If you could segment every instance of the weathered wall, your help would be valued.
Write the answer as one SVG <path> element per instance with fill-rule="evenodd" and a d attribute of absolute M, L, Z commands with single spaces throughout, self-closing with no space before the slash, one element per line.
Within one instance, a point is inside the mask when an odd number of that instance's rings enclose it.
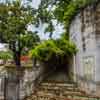
<path fill-rule="evenodd" d="M 97 83 L 100 83 L 100 26 L 100 3 L 95 6 L 96 5 L 91 5 L 81 10 L 80 12 L 75 18 L 72 22 L 70 28 L 70 37 L 75 43 L 79 51 L 77 53 L 74 58 L 73 66 L 74 68 L 74 73 L 76 76 L 76 81 L 78 81 L 82 86 L 86 88 L 85 90 L 89 91 L 89 90 L 96 93 L 96 89 Z"/>
<path fill-rule="evenodd" d="M 97 56 L 96 65 L 97 63 L 96 72 L 96 81 L 100 83 L 100 3 L 96 6 L 95 15 L 95 23 L 96 37 L 96 47 L 97 53 L 96 58 Z"/>
<path fill-rule="evenodd" d="M 76 19 L 72 21 L 70 29 L 70 37 L 72 41 L 73 39 L 73 42 L 77 45 L 78 51 L 74 58 L 75 58 L 74 61 L 74 70 L 75 74 L 77 74 L 81 76 L 82 76 L 83 72 L 82 73 L 83 70 L 81 66 L 82 66 L 81 59 L 79 58 L 82 58 L 82 43 L 81 39 L 82 41 L 81 32 L 81 23 L 80 14 L 79 14 L 74 18 Z"/>
<path fill-rule="evenodd" d="M 42 67 L 34 68 L 31 67 L 27 68 L 22 68 L 18 71 L 15 67 L 8 67 L 6 70 L 5 68 L 1 71 L 5 73 L 1 73 L 0 76 L 0 100 L 3 98 L 4 98 L 8 100 L 23 100 L 21 99 L 27 96 L 28 96 L 34 92 L 35 88 L 38 84 L 37 82 L 40 82 L 42 79 L 42 75 L 41 75 L 43 71 L 42 72 L 43 68 Z"/>
<path fill-rule="evenodd" d="M 40 72 L 40 68 L 38 69 L 33 69 L 35 70 L 31 69 L 26 69 L 24 72 L 24 74 L 20 81 L 20 91 L 19 89 L 20 98 L 22 98 L 26 96 L 28 96 L 33 93 L 33 92 L 35 88 L 35 84 L 36 86 L 35 82 L 37 77 L 39 77 Z"/>

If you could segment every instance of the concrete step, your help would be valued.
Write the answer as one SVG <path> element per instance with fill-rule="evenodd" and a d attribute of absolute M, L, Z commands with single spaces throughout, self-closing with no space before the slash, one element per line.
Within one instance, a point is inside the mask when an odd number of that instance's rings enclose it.
<path fill-rule="evenodd" d="M 60 83 L 54 82 L 48 82 L 50 83 L 46 82 L 42 82 L 44 83 L 41 83 L 36 91 L 36 92 L 26 99 L 24 100 L 100 100 L 100 98 L 95 97 L 91 96 L 88 95 L 84 93 L 79 90 L 77 84 L 71 83 L 62 83 L 58 82 Z"/>
<path fill-rule="evenodd" d="M 76 96 L 78 97 L 70 97 L 72 96 L 68 97 L 62 97 L 64 96 L 60 97 L 61 96 L 57 97 L 59 96 L 53 96 L 55 97 L 48 95 L 32 95 L 34 96 L 30 96 L 32 97 L 27 99 L 28 100 L 100 100 L 100 99 L 95 98 L 81 97 Z"/>
<path fill-rule="evenodd" d="M 94 97 L 80 96 L 70 96 L 66 97 L 62 96 L 55 96 L 48 94 L 49 95 L 45 94 L 46 95 L 42 94 L 40 95 L 33 95 L 29 98 L 24 100 L 100 100 L 100 98 L 96 98 L 96 96 L 94 99 Z"/>
<path fill-rule="evenodd" d="M 65 90 L 61 91 L 53 89 L 51 90 L 39 90 L 38 89 L 37 94 L 42 93 L 46 94 L 47 93 L 58 95 L 65 95 L 63 96 L 72 95 L 84 95 L 79 91 L 70 91 L 66 90 L 68 91 Z"/>
<path fill-rule="evenodd" d="M 79 95 L 81 96 L 77 95 L 74 95 L 73 97 L 74 99 L 85 100 L 100 100 L 100 98 L 87 95 Z"/>
<path fill-rule="evenodd" d="M 61 96 L 55 96 L 48 94 L 49 95 L 45 94 L 41 94 L 37 95 L 33 95 L 29 98 L 24 100 L 100 100 L 100 98 L 89 97 L 85 96 L 65 96 L 67 97 Z"/>
<path fill-rule="evenodd" d="M 55 90 L 62 91 L 64 90 L 69 91 L 80 91 L 79 88 L 75 87 L 64 87 L 52 86 L 54 87 L 50 86 L 52 87 L 48 86 L 50 87 L 46 86 L 39 86 L 38 90 L 44 90 L 44 91 L 48 90 L 49 91 L 53 90 L 57 91 Z"/>
<path fill-rule="evenodd" d="M 73 83 L 69 83 L 57 82 L 59 83 L 55 82 L 57 83 L 50 82 L 52 83 L 44 82 L 39 85 L 41 86 L 46 86 L 50 87 L 48 86 L 53 87 L 57 86 L 60 87 L 76 87 L 77 85 L 78 84 Z"/>

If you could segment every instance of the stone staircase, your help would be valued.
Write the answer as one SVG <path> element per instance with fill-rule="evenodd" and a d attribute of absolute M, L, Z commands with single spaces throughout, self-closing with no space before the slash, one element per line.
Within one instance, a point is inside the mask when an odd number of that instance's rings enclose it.
<path fill-rule="evenodd" d="M 100 100 L 100 98 L 98 97 L 88 95 L 84 92 L 79 89 L 76 83 L 68 83 L 54 82 L 44 82 L 39 85 L 37 90 L 30 96 L 24 99 L 25 100 Z"/>

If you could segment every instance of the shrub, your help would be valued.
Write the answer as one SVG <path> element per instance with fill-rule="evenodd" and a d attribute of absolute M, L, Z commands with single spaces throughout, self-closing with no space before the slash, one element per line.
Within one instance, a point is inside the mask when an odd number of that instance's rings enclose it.
<path fill-rule="evenodd" d="M 11 59 L 12 59 L 12 53 L 8 51 L 7 52 L 3 51 L 0 51 L 0 59 L 6 60 Z"/>
<path fill-rule="evenodd" d="M 55 40 L 51 39 L 44 41 L 37 46 L 29 52 L 29 55 L 32 57 L 34 57 L 38 59 L 38 60 L 45 61 L 49 61 L 52 57 L 56 56 L 55 57 L 63 58 L 65 56 L 69 57 L 70 56 L 71 56 L 77 52 L 77 50 L 75 44 L 72 42 L 63 38 L 59 38 L 61 39 L 57 39 Z"/>

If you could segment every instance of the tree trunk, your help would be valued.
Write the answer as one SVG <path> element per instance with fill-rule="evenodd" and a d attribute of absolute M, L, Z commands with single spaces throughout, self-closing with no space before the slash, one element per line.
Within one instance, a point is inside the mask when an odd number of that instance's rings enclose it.
<path fill-rule="evenodd" d="M 33 58 L 33 67 L 37 67 L 36 66 L 37 59 L 35 58 Z"/>
<path fill-rule="evenodd" d="M 20 44 L 18 44 L 18 51 L 16 48 L 16 42 L 14 41 L 10 44 L 10 48 L 13 52 L 13 58 L 17 68 L 21 67 L 21 60 L 20 62 L 21 53 Z"/>
<path fill-rule="evenodd" d="M 14 59 L 15 63 L 18 68 L 21 67 L 21 63 L 20 58 L 21 54 L 19 50 L 18 52 L 14 52 Z"/>

